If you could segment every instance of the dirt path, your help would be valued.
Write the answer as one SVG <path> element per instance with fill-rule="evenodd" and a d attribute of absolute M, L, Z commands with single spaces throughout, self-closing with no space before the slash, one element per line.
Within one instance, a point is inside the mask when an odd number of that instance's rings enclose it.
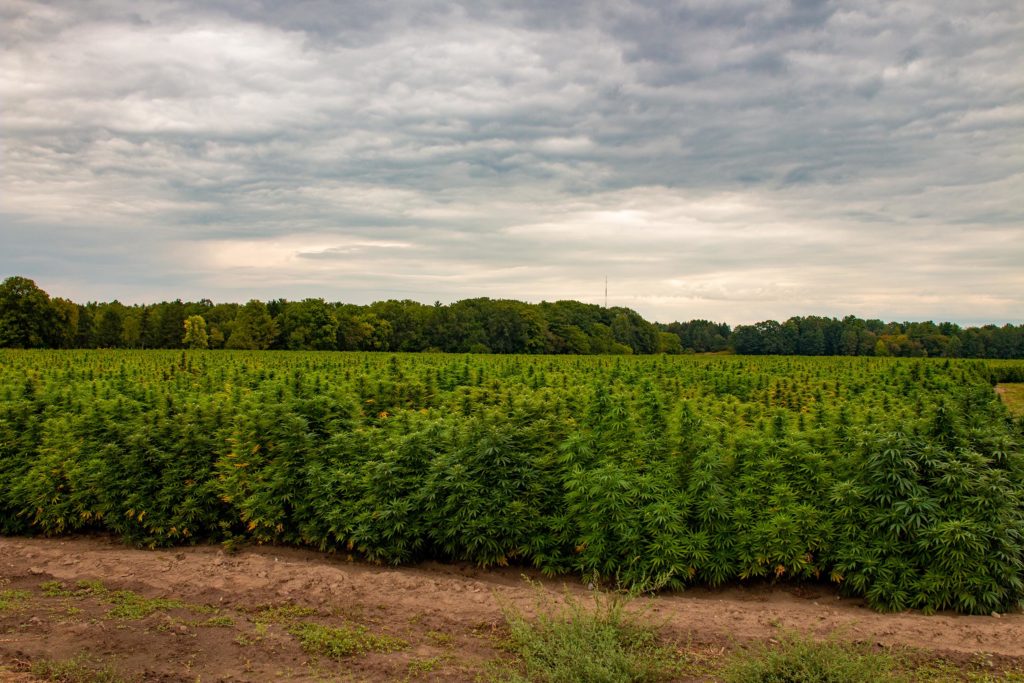
<path fill-rule="evenodd" d="M 45 539 L 0 538 L 0 638 L 0 664 L 11 678 L 37 661 L 79 659 L 89 666 L 105 666 L 147 681 L 376 680 L 472 680 L 501 654 L 502 602 L 530 612 L 539 595 L 516 569 L 482 571 L 468 566 L 431 563 L 400 569 L 371 566 L 313 552 L 279 548 L 254 548 L 227 555 L 218 546 L 142 552 L 103 538 Z M 882 615 L 865 608 L 859 600 L 841 599 L 825 587 L 731 588 L 717 591 L 699 590 L 637 601 L 670 636 L 694 649 L 712 652 L 797 631 L 824 637 L 835 632 L 845 640 L 888 646 L 908 646 L 962 661 L 982 653 L 1002 658 L 1024 658 L 1024 614 L 981 617 L 908 613 Z M 391 652 L 373 652 L 337 659 L 303 649 L 295 626 L 301 621 L 364 632 L 392 642 Z M 540 582 L 542 592 L 588 595 L 587 588 L 570 579 Z M 156 598 L 175 599 L 182 604 L 145 602 Z"/>

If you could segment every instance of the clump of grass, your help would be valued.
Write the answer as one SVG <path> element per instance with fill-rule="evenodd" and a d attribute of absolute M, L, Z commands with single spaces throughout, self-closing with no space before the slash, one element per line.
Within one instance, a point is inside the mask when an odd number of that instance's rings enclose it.
<path fill-rule="evenodd" d="M 254 616 L 254 621 L 261 623 L 288 624 L 296 621 L 304 617 L 318 615 L 317 609 L 290 604 L 285 605 L 268 605 L 258 608 Z"/>
<path fill-rule="evenodd" d="M 410 677 L 415 677 L 424 676 L 433 672 L 440 668 L 443 664 L 442 658 L 438 656 L 434 657 L 421 659 L 414 659 L 407 664 L 407 671 Z"/>
<path fill-rule="evenodd" d="M 454 639 L 451 634 L 436 630 L 430 630 L 425 633 L 425 635 L 434 645 L 447 647 L 453 645 Z"/>
<path fill-rule="evenodd" d="M 562 605 L 556 607 L 550 599 L 541 599 L 538 604 L 538 616 L 531 620 L 515 608 L 507 607 L 503 609 L 510 632 L 508 647 L 518 658 L 521 671 L 508 672 L 510 680 L 549 681 L 553 683 L 586 682 L 635 682 L 669 680 L 677 670 L 676 657 L 671 649 L 662 645 L 654 628 L 643 624 L 626 610 L 628 597 L 617 594 L 602 597 L 598 592 L 591 608 L 567 594 Z"/>
<path fill-rule="evenodd" d="M 80 580 L 76 582 L 77 590 L 73 592 L 77 596 L 81 597 L 86 595 L 99 596 L 105 595 L 108 591 L 106 587 L 99 580 Z"/>
<path fill-rule="evenodd" d="M 392 652 L 407 647 L 408 643 L 400 639 L 385 635 L 372 634 L 364 626 L 342 627 L 331 627 L 313 623 L 303 623 L 294 626 L 288 630 L 298 639 L 303 650 L 310 654 L 320 655 L 338 659 L 371 652 Z"/>
<path fill-rule="evenodd" d="M 215 607 L 186 603 L 180 600 L 163 598 L 148 598 L 129 590 L 111 591 L 98 580 L 81 580 L 76 582 L 74 589 L 70 589 L 65 583 L 56 581 L 47 581 L 40 584 L 41 592 L 48 597 L 79 598 L 91 597 L 114 606 L 105 615 L 111 619 L 134 620 L 142 619 L 158 611 L 174 609 L 186 609 L 197 614 L 211 614 L 218 611 Z"/>
<path fill-rule="evenodd" d="M 775 647 L 764 647 L 753 653 L 737 655 L 726 667 L 723 673 L 724 680 L 728 683 L 871 683 L 900 680 L 895 671 L 895 659 L 887 654 L 873 652 L 866 647 L 842 644 L 835 642 L 817 642 L 795 637 L 788 637 Z"/>
<path fill-rule="evenodd" d="M 80 656 L 67 660 L 39 660 L 32 663 L 29 670 L 32 675 L 39 678 L 57 683 L 122 683 L 123 679 L 111 668 L 97 664 L 85 656 Z"/>
<path fill-rule="evenodd" d="M 20 608 L 24 602 L 28 600 L 30 596 L 29 592 L 18 590 L 5 590 L 0 592 L 0 612 L 10 610 L 12 611 Z"/>
<path fill-rule="evenodd" d="M 269 625 L 266 623 L 256 623 L 251 634 L 241 633 L 234 639 L 235 643 L 241 646 L 248 646 L 256 644 L 264 640 L 268 633 Z"/>
<path fill-rule="evenodd" d="M 915 683 L 946 683 L 950 681 L 964 681 L 968 683 L 1024 683 L 1024 668 L 1018 665 L 1005 669 L 997 668 L 991 660 L 991 656 L 985 653 L 976 653 L 969 663 L 958 663 L 934 657 L 924 653 L 908 650 L 900 653 L 898 668 L 903 675 L 900 679 Z"/>
<path fill-rule="evenodd" d="M 130 620 L 137 620 L 142 619 L 157 611 L 182 608 L 186 605 L 180 600 L 160 598 L 147 598 L 131 591 L 116 591 L 109 594 L 109 599 L 113 606 L 107 613 L 107 618 Z"/>
<path fill-rule="evenodd" d="M 40 588 L 44 596 L 49 597 L 69 597 L 73 594 L 63 582 L 55 581 L 44 581 L 40 584 Z"/>

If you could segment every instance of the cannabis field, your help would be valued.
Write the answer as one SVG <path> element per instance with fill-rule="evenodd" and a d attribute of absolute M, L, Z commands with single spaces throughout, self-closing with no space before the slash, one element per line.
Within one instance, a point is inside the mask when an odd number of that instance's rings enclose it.
<path fill-rule="evenodd" d="M 1019 607 L 1024 595 L 1024 420 L 1011 417 L 993 390 L 994 382 L 1024 382 L 1024 363 L 890 358 L 477 356 L 289 352 L 1 351 L 0 356 L 0 533 L 52 535 L 105 529 L 143 547 L 216 541 L 302 545 L 396 565 L 428 558 L 470 561 L 484 566 L 522 563 L 552 574 L 574 573 L 603 584 L 649 590 L 759 578 L 829 581 L 881 610 L 919 609 L 986 613 Z"/>

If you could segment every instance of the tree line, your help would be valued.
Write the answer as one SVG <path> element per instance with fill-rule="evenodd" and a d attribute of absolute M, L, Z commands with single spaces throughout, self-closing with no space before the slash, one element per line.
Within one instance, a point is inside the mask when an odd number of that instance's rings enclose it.
<path fill-rule="evenodd" d="M 48 294 L 28 278 L 13 275 L 0 284 L 0 347 L 29 348 L 198 348 L 378 351 L 478 353 L 628 354 L 728 352 L 765 355 L 835 355 L 994 358 L 1024 358 L 1024 325 L 964 327 L 948 322 L 885 322 L 848 316 L 842 319 L 815 316 L 793 317 L 782 323 L 772 320 L 731 328 L 728 324 L 702 320 L 652 324 L 632 309 L 564 301 L 531 304 L 514 300 L 473 298 L 446 305 L 394 299 L 359 306 L 316 298 L 216 304 L 207 299 L 191 302 L 178 300 L 128 306 L 117 301 L 78 303 Z"/>

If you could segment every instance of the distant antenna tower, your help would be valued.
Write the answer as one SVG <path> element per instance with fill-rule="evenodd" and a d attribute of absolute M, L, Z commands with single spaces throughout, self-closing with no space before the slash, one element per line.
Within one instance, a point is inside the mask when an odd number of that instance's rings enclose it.
<path fill-rule="evenodd" d="M 604 307 L 607 308 L 608 306 L 608 279 L 606 275 L 605 282 L 605 286 Z"/>

